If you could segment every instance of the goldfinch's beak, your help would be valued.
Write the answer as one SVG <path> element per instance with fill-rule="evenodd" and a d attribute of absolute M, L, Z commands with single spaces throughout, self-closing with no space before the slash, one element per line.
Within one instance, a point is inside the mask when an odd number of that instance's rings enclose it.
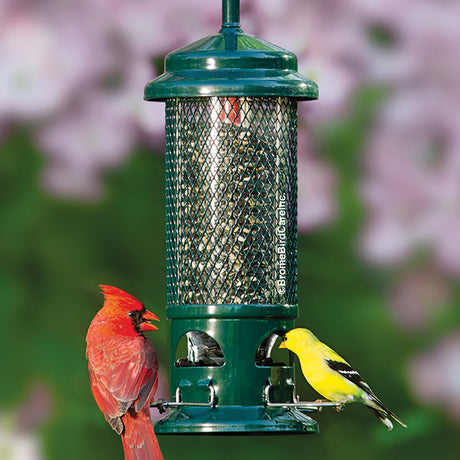
<path fill-rule="evenodd" d="M 280 342 L 279 348 L 287 348 L 286 343 L 286 337 L 284 337 L 281 343 Z"/>

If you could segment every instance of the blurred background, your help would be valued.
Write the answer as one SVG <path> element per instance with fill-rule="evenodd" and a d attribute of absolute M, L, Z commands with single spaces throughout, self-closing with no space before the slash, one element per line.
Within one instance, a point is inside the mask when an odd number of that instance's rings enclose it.
<path fill-rule="evenodd" d="M 308 327 L 355 365 L 382 400 L 410 426 L 406 431 L 398 426 L 389 434 L 365 407 L 351 405 L 339 414 L 327 409 L 314 415 L 322 434 L 311 436 L 187 437 L 161 436 L 159 440 L 166 458 L 274 459 L 279 458 L 363 459 L 458 458 L 460 451 L 460 63 L 460 3 L 456 0 L 241 0 L 242 29 L 297 53 L 300 71 L 319 83 L 320 100 L 299 105 L 299 300 L 301 315 L 296 325 Z M 159 395 L 167 398 L 168 323 L 165 317 L 164 206 L 164 104 L 143 102 L 143 86 L 162 71 L 164 54 L 220 29 L 221 5 L 220 0 L 1 0 L 0 9 L 0 343 L 2 367 L 0 382 L 0 460 L 122 459 L 121 442 L 100 414 L 90 392 L 85 355 L 85 338 L 88 325 L 103 302 L 97 284 L 114 284 L 139 298 L 162 319 L 160 330 L 150 335 L 164 368 Z M 318 397 L 298 375 L 297 390 L 304 401 Z"/>

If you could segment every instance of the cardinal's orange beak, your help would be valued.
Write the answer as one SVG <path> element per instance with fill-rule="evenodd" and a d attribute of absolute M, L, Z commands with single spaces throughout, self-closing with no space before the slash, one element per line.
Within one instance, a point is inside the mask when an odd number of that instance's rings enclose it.
<path fill-rule="evenodd" d="M 151 321 L 155 320 L 156 321 L 160 321 L 158 317 L 154 314 L 148 310 L 147 309 L 142 318 L 142 322 L 140 326 L 141 331 L 147 331 L 156 330 L 159 328 L 152 324 L 151 325 Z"/>

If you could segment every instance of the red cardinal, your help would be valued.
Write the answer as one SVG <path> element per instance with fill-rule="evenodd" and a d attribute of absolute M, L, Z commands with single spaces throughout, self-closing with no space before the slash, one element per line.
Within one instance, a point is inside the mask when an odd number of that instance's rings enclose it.
<path fill-rule="evenodd" d="M 99 407 L 114 430 L 122 436 L 124 451 L 126 460 L 163 460 L 150 417 L 149 404 L 153 398 L 158 385 L 158 373 L 159 363 L 155 352 L 149 341 L 144 336 L 142 332 L 159 329 L 150 323 L 151 320 L 158 320 L 157 316 L 147 310 L 136 298 L 116 287 L 100 285 L 106 301 L 91 323 L 87 335 L 87 353 L 90 381 L 94 397 Z"/>

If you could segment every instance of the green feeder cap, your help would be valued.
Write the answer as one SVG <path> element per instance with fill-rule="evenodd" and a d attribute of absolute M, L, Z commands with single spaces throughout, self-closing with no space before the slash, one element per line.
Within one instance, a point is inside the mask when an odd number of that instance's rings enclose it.
<path fill-rule="evenodd" d="M 239 18 L 239 1 L 224 0 L 222 28 L 217 34 L 206 37 L 168 54 L 165 59 L 165 72 L 145 86 L 144 100 L 160 101 L 172 98 L 226 96 L 237 96 L 261 97 L 266 96 L 295 98 L 301 100 L 318 99 L 318 88 L 315 82 L 298 73 L 296 55 L 282 48 L 243 32 L 240 27 Z"/>

